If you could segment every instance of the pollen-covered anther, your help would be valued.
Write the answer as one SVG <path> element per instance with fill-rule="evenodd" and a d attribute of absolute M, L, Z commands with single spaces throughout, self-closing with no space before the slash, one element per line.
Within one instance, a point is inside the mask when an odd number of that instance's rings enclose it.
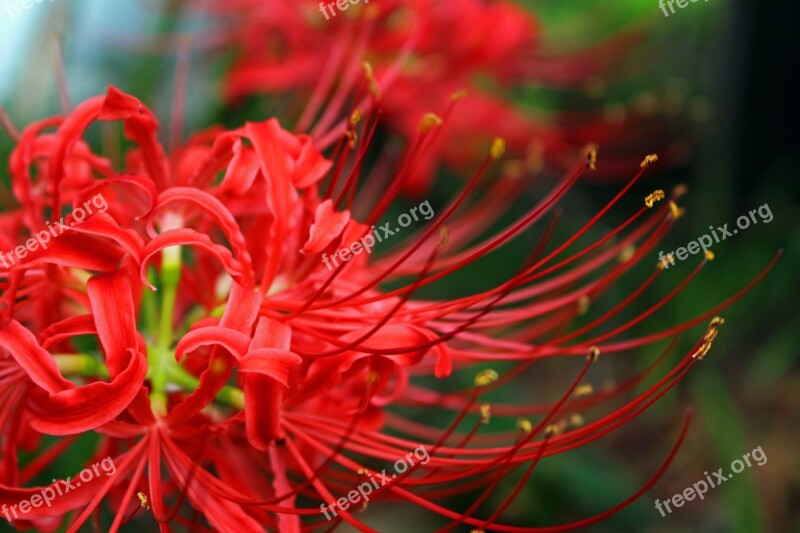
<path fill-rule="evenodd" d="M 491 158 L 495 160 L 500 159 L 503 155 L 505 151 L 506 147 L 506 143 L 504 138 L 499 137 L 494 137 L 490 151 Z"/>
<path fill-rule="evenodd" d="M 455 101 L 463 98 L 467 96 L 468 92 L 464 89 L 460 89 L 462 90 L 455 91 L 451 96 L 451 100 Z"/>
<path fill-rule="evenodd" d="M 481 424 L 488 424 L 491 419 L 491 406 L 488 404 L 480 404 Z"/>
<path fill-rule="evenodd" d="M 623 247 L 618 257 L 618 263 L 625 263 L 632 259 L 636 251 L 636 247 L 632 244 L 628 244 Z"/>
<path fill-rule="evenodd" d="M 517 422 L 517 427 L 526 434 L 530 434 L 533 428 L 531 421 L 526 418 L 520 418 Z"/>
<path fill-rule="evenodd" d="M 657 264 L 657 268 L 660 270 L 664 270 L 667 263 L 671 263 L 674 264 L 675 255 L 672 253 L 666 255 L 663 261 L 659 261 Z"/>
<path fill-rule="evenodd" d="M 707 331 L 702 339 L 702 343 L 695 353 L 691 355 L 693 359 L 701 360 L 706 356 L 718 334 L 718 327 L 724 324 L 724 319 L 720 317 L 716 317 L 711 320 Z"/>
<path fill-rule="evenodd" d="M 355 512 L 361 513 L 365 512 L 367 510 L 368 506 L 368 502 L 366 500 L 362 501 L 360 508 Z"/>
<path fill-rule="evenodd" d="M 708 250 L 710 251 L 706 251 L 704 255 L 707 260 L 711 261 L 715 259 L 715 255 L 712 251 Z"/>
<path fill-rule="evenodd" d="M 648 154 L 643 160 L 640 165 L 641 168 L 644 168 L 648 166 L 657 161 L 658 161 L 658 155 L 656 154 Z"/>
<path fill-rule="evenodd" d="M 428 132 L 431 128 L 440 126 L 443 124 L 443 120 L 437 115 L 433 113 L 426 113 L 423 117 L 420 122 L 419 128 L 421 132 Z"/>
<path fill-rule="evenodd" d="M 662 200 L 666 197 L 664 191 L 659 189 L 648 195 L 645 199 L 645 204 L 648 208 L 652 208 L 657 202 Z"/>
<path fill-rule="evenodd" d="M 594 346 L 590 347 L 589 352 L 587 356 L 587 361 L 591 362 L 592 363 L 596 362 L 598 359 L 600 354 L 600 350 L 597 346 Z"/>
<path fill-rule="evenodd" d="M 672 190 L 671 195 L 672 199 L 676 200 L 685 195 L 688 191 L 688 186 L 682 183 L 675 186 Z"/>
<path fill-rule="evenodd" d="M 354 129 L 350 128 L 352 129 L 348 129 L 345 133 L 345 135 L 349 140 L 349 146 L 351 149 L 355 148 L 356 143 L 358 138 L 358 134 L 356 133 Z"/>
<path fill-rule="evenodd" d="M 490 385 L 499 379 L 499 376 L 497 372 L 491 369 L 487 369 L 479 372 L 476 375 L 474 379 L 474 384 L 479 387 L 484 386 Z"/>
<path fill-rule="evenodd" d="M 370 92 L 373 96 L 377 98 L 379 94 L 379 90 L 378 85 L 374 77 L 373 69 L 371 65 L 367 60 L 363 64 L 365 75 L 369 85 Z"/>
<path fill-rule="evenodd" d="M 685 209 L 679 207 L 674 201 L 670 201 L 669 204 L 671 214 L 672 218 L 676 220 L 684 215 Z"/>
<path fill-rule="evenodd" d="M 594 149 L 590 149 L 587 155 L 587 165 L 589 169 L 593 171 L 596 170 L 597 155 L 597 151 Z"/>
<path fill-rule="evenodd" d="M 366 474 L 366 470 L 362 468 L 361 468 L 359 469 L 358 469 L 357 473 L 362 476 Z"/>
<path fill-rule="evenodd" d="M 547 425 L 544 431 L 546 437 L 550 438 L 555 436 L 559 434 L 560 432 L 558 425 L 554 424 L 551 424 Z"/>
<path fill-rule="evenodd" d="M 145 494 L 145 493 L 141 491 L 137 493 L 137 496 L 140 502 L 140 505 L 141 509 L 145 510 L 149 510 L 150 508 L 150 504 L 148 498 Z"/>
<path fill-rule="evenodd" d="M 577 301 L 577 311 L 579 315 L 585 315 L 590 307 L 591 301 L 590 297 L 587 295 L 581 295 Z"/>
<path fill-rule="evenodd" d="M 579 427 L 583 425 L 584 423 L 584 418 L 578 413 L 574 413 L 570 416 L 569 421 L 571 426 L 574 427 Z"/>
<path fill-rule="evenodd" d="M 358 138 L 358 134 L 356 130 L 357 125 L 361 121 L 362 117 L 362 113 L 360 109 L 356 107 L 351 114 L 349 120 L 349 126 L 346 132 L 346 135 L 349 140 L 349 145 L 351 149 L 355 148 L 356 143 Z"/>
<path fill-rule="evenodd" d="M 449 230 L 444 226 L 439 229 L 439 241 L 437 245 L 440 250 L 446 250 L 449 246 L 450 241 L 450 237 Z"/>
<path fill-rule="evenodd" d="M 585 396 L 589 395 L 593 393 L 593 388 L 591 384 L 585 384 L 577 387 L 574 392 L 575 397 Z"/>

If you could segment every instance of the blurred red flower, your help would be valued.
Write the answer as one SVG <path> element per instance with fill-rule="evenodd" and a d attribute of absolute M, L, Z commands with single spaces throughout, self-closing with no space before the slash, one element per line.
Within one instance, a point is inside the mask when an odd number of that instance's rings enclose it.
<path fill-rule="evenodd" d="M 347 127 L 343 111 L 354 107 L 376 105 L 386 117 L 382 123 L 409 143 L 415 137 L 420 119 L 428 113 L 450 116 L 441 132 L 424 153 L 418 154 L 403 187 L 406 193 L 420 198 L 427 192 L 441 163 L 462 172 L 479 164 L 476 154 L 497 134 L 505 139 L 510 154 L 529 170 L 537 171 L 546 165 L 559 173 L 570 166 L 586 144 L 593 143 L 609 150 L 599 171 L 605 178 L 619 180 L 650 146 L 663 146 L 669 160 L 682 159 L 687 151 L 686 143 L 667 144 L 663 131 L 687 136 L 690 131 L 679 117 L 647 116 L 625 111 L 625 106 L 595 106 L 579 110 L 568 107 L 535 113 L 523 108 L 513 96 L 515 88 L 526 87 L 549 90 L 555 94 L 612 84 L 615 78 L 629 76 L 618 71 L 634 47 L 647 35 L 641 27 L 628 28 L 577 50 L 556 50 L 546 46 L 542 29 L 531 11 L 512 1 L 458 0 L 391 0 L 353 5 L 326 19 L 317 0 L 237 0 L 214 10 L 231 22 L 217 40 L 236 53 L 223 87 L 229 103 L 248 97 L 287 95 L 290 100 L 279 99 L 281 116 L 297 120 L 293 131 L 309 132 L 320 149 L 327 148 Z M 366 61 L 369 76 L 366 85 L 359 69 Z M 452 112 L 455 99 L 465 101 Z M 643 70 L 641 64 L 629 68 Z"/>

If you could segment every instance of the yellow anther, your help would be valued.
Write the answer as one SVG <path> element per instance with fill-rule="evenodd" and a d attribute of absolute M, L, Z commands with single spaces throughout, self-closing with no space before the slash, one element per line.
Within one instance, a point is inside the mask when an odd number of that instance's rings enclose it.
<path fill-rule="evenodd" d="M 502 157 L 504 153 L 506 148 L 506 144 L 504 139 L 500 137 L 494 137 L 490 151 L 491 157 L 496 160 Z"/>
<path fill-rule="evenodd" d="M 707 331 L 702 339 L 702 343 L 696 352 L 692 356 L 693 359 L 701 360 L 706 356 L 718 334 L 718 327 L 724 324 L 724 319 L 720 317 L 716 317 L 711 320 Z"/>
<path fill-rule="evenodd" d="M 669 204 L 670 209 L 672 218 L 676 220 L 681 217 L 685 213 L 684 209 L 679 207 L 674 201 L 670 201 Z"/>
<path fill-rule="evenodd" d="M 672 253 L 670 253 L 665 256 L 663 260 L 658 262 L 657 266 L 659 270 L 663 270 L 667 267 L 664 265 L 675 264 L 674 257 L 676 256 Z"/>
<path fill-rule="evenodd" d="M 349 143 L 348 143 L 350 148 L 353 149 L 355 148 L 358 137 L 358 135 L 353 129 L 349 129 L 345 132 L 345 136 L 349 139 Z"/>
<path fill-rule="evenodd" d="M 491 369 L 487 369 L 481 371 L 475 376 L 474 381 L 475 386 L 485 386 L 489 385 L 493 383 L 499 379 L 499 376 L 497 372 Z"/>
<path fill-rule="evenodd" d="M 570 424 L 574 427 L 579 427 L 583 425 L 584 424 L 584 420 L 582 416 L 577 413 L 575 413 L 570 416 Z"/>
<path fill-rule="evenodd" d="M 587 164 L 589 169 L 593 171 L 596 170 L 597 155 L 597 151 L 594 149 L 590 149 L 587 155 Z"/>
<path fill-rule="evenodd" d="M 467 96 L 467 92 L 464 88 L 455 92 L 451 95 L 451 100 L 455 101 L 465 97 Z"/>
<path fill-rule="evenodd" d="M 645 204 L 648 208 L 652 208 L 656 202 L 664 199 L 665 195 L 664 191 L 659 189 L 648 195 L 645 199 Z"/>
<path fill-rule="evenodd" d="M 439 241 L 437 245 L 441 250 L 445 250 L 449 247 L 450 237 L 449 231 L 447 227 L 444 226 L 439 229 Z"/>
<path fill-rule="evenodd" d="M 552 437 L 558 435 L 560 432 L 558 425 L 554 424 L 550 424 L 548 425 L 547 425 L 544 432 L 546 437 Z"/>
<path fill-rule="evenodd" d="M 366 470 L 362 468 L 357 471 L 357 473 L 360 475 L 364 475 L 366 474 Z"/>
<path fill-rule="evenodd" d="M 641 168 L 644 168 L 657 161 L 658 161 L 658 158 L 657 154 L 648 154 L 644 159 L 641 164 Z"/>
<path fill-rule="evenodd" d="M 362 117 L 362 113 L 360 109 L 356 108 L 357 109 L 354 109 L 350 116 L 350 123 L 351 125 L 355 125 L 359 123 Z"/>
<path fill-rule="evenodd" d="M 593 363 L 597 361 L 600 355 L 600 351 L 598 347 L 597 346 L 594 346 L 590 347 L 589 352 L 587 356 L 587 361 Z"/>
<path fill-rule="evenodd" d="M 591 298 L 587 295 L 581 295 L 577 301 L 577 310 L 579 315 L 585 315 L 589 308 L 591 303 Z"/>
<path fill-rule="evenodd" d="M 432 128 L 442 125 L 443 121 L 440 117 L 433 113 L 426 113 L 423 117 L 420 123 L 420 129 L 422 132 L 426 132 Z"/>
<path fill-rule="evenodd" d="M 530 434 L 533 428 L 532 423 L 526 418 L 520 418 L 517 422 L 517 427 L 525 433 Z"/>
<path fill-rule="evenodd" d="M 481 423 L 486 424 L 490 422 L 491 416 L 491 406 L 488 404 L 480 404 Z"/>
<path fill-rule="evenodd" d="M 150 510 L 150 505 L 147 496 L 141 491 L 137 493 L 137 496 L 140 502 L 140 505 L 141 509 L 146 510 Z"/>
<path fill-rule="evenodd" d="M 593 388 L 591 384 L 586 384 L 578 386 L 575 390 L 573 394 L 577 397 L 589 395 L 593 393 Z"/>
<path fill-rule="evenodd" d="M 619 263 L 625 263 L 632 259 L 636 251 L 636 247 L 632 244 L 628 243 L 622 250 L 618 258 Z"/>
<path fill-rule="evenodd" d="M 375 79 L 372 67 L 369 62 L 365 61 L 363 64 L 363 66 L 368 83 L 369 84 L 370 92 L 374 97 L 377 97 L 379 93 L 378 85 Z"/>
<path fill-rule="evenodd" d="M 682 183 L 677 185 L 673 189 L 671 194 L 672 198 L 677 200 L 688 192 L 688 186 Z"/>
<path fill-rule="evenodd" d="M 711 261 L 715 259 L 715 255 L 712 251 L 708 250 L 710 251 L 706 251 L 704 255 L 707 260 Z"/>

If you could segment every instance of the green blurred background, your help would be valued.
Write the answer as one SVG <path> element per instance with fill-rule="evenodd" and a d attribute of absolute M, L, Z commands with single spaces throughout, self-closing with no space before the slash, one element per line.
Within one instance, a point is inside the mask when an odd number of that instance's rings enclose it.
<path fill-rule="evenodd" d="M 797 266 L 800 262 L 798 91 L 798 2 L 790 0 L 756 4 L 745 0 L 696 2 L 665 18 L 656 0 L 556 0 L 524 2 L 540 19 L 547 47 L 581 47 L 623 30 L 642 30 L 648 38 L 630 55 L 643 66 L 635 76 L 602 78 L 602 90 L 551 91 L 532 83 L 513 93 L 522 106 L 541 114 L 585 107 L 623 109 L 663 123 L 663 138 L 693 146 L 683 162 L 671 168 L 657 167 L 591 235 L 596 237 L 634 211 L 648 192 L 686 182 L 690 191 L 680 202 L 687 212 L 661 246 L 668 252 L 706 232 L 768 202 L 774 218 L 769 224 L 760 223 L 713 247 L 716 257 L 676 300 L 632 332 L 656 331 L 698 315 L 746 285 L 780 248 L 784 257 L 758 287 L 722 314 L 727 319 L 711 352 L 674 391 L 633 422 L 588 447 L 542 461 L 517 502 L 506 512 L 504 523 L 546 526 L 589 516 L 616 504 L 645 483 L 669 451 L 687 405 L 695 408 L 694 424 L 671 469 L 646 495 L 614 517 L 587 530 L 598 532 L 637 531 L 800 532 L 800 382 Z M 147 102 L 164 121 L 170 116 L 175 58 L 151 46 L 161 37 L 204 28 L 203 20 L 175 21 L 181 2 L 57 0 L 40 4 L 12 19 L 0 10 L 0 101 L 18 126 L 58 111 L 53 43 L 60 42 L 72 101 L 103 92 L 111 82 Z M 223 54 L 192 55 L 186 131 L 218 122 L 237 125 L 251 109 L 225 110 L 219 97 L 219 82 L 230 59 Z M 691 501 L 663 519 L 654 508 L 654 498 L 666 499 L 719 468 L 760 446 L 769 459 L 764 466 L 750 468 L 707 494 L 704 501 Z M 515 271 L 539 231 L 534 232 L 434 290 L 441 295 L 458 294 L 460 286 L 499 282 Z M 563 203 L 566 215 L 553 242 L 566 238 L 616 193 L 620 183 L 580 183 Z M 548 365 L 491 400 L 538 402 L 564 388 L 565 365 Z M 432 530 L 439 522 L 411 506 L 384 506 L 365 520 L 377 530 L 395 532 Z M 690 259 L 666 271 L 655 286 L 637 301 L 635 313 L 650 307 L 687 275 L 696 263 Z M 609 361 L 595 380 L 627 376 L 657 355 L 661 345 Z M 629 274 L 613 290 L 591 306 L 594 314 L 612 306 L 642 281 L 658 258 L 654 257 Z M 552 182 L 545 175 L 504 219 L 522 213 Z M 452 192 L 455 180 L 445 175 L 431 196 L 431 204 L 442 205 Z M 6 181 L 10 141 L 0 134 L 0 176 Z M 670 130 L 676 116 L 690 118 L 694 134 Z M 704 332 L 703 325 L 689 332 L 681 345 L 686 349 Z M 484 509 L 499 504 L 512 485 L 506 485 Z M 450 502 L 453 507 L 467 508 L 470 496 Z M 445 426 L 447 419 L 429 420 L 420 412 L 420 421 Z M 280 112 L 280 101 L 270 101 L 265 109 Z M 455 377 L 467 383 L 472 374 Z"/>

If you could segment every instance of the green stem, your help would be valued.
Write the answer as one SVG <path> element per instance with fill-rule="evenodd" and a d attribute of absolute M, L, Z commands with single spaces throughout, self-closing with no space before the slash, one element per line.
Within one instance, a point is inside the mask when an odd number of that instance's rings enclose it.
<path fill-rule="evenodd" d="M 169 380 L 188 390 L 195 390 L 199 385 L 199 379 L 177 364 L 168 368 Z M 235 387 L 226 385 L 217 394 L 215 398 L 221 402 L 240 409 L 244 409 L 244 394 L 242 390 Z"/>
<path fill-rule="evenodd" d="M 61 373 L 79 375 L 85 377 L 98 377 L 107 378 L 109 377 L 107 369 L 104 364 L 90 355 L 84 354 L 54 354 L 55 361 Z"/>
<path fill-rule="evenodd" d="M 181 246 L 175 246 L 162 249 L 161 292 L 162 290 L 161 310 L 157 345 L 153 347 L 148 347 L 148 364 L 151 376 L 152 390 L 150 396 L 154 409 L 159 413 L 166 413 L 167 407 L 166 386 L 168 382 L 168 368 L 175 364 L 171 352 L 173 337 L 174 312 L 181 272 Z"/>

